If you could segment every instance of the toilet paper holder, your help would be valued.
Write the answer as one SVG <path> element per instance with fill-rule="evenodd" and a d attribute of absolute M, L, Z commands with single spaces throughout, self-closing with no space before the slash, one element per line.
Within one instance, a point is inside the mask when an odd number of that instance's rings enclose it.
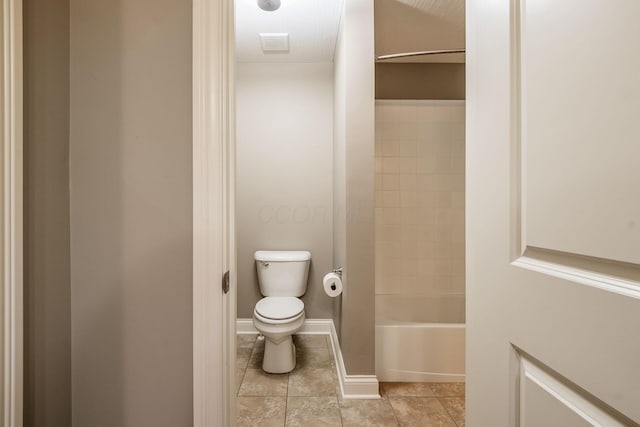
<path fill-rule="evenodd" d="M 337 297 L 342 293 L 343 287 L 342 277 L 343 275 L 343 267 L 338 268 L 334 269 L 323 277 L 322 282 L 323 287 L 328 296 L 333 297 Z"/>

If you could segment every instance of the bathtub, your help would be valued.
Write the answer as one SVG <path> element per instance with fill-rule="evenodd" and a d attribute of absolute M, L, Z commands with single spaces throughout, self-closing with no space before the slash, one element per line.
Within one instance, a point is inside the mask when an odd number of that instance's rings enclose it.
<path fill-rule="evenodd" d="M 464 295 L 451 295 L 435 297 L 408 295 L 376 295 L 376 374 L 379 381 L 444 382 L 460 382 L 465 380 L 465 316 Z"/>

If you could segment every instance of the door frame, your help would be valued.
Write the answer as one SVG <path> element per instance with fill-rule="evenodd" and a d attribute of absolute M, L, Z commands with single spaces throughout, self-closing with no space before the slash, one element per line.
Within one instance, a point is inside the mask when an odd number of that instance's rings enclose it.
<path fill-rule="evenodd" d="M 0 392 L 2 399 L 2 422 L 4 426 L 18 427 L 22 425 L 23 411 L 23 237 L 23 186 L 23 159 L 22 154 L 23 138 L 22 7 L 22 0 L 2 0 L 2 48 L 3 63 L 2 72 L 3 84 L 1 89 L 3 112 L 0 124 L 2 131 L 2 173 L 3 181 L 1 189 L 2 219 L 2 259 L 1 263 L 2 285 L 2 312 L 1 318 L 2 350 L 2 375 L 3 387 Z"/>
<path fill-rule="evenodd" d="M 193 396 L 194 426 L 232 425 L 234 420 L 233 377 L 235 353 L 235 275 L 231 274 L 231 291 L 225 295 L 221 292 L 220 280 L 224 271 L 235 271 L 235 222 L 234 53 L 233 0 L 193 0 L 193 7 L 193 244 Z M 2 227 L 0 231 L 2 238 L 2 312 L 0 316 L 2 340 L 2 425 L 18 427 L 22 425 L 23 407 L 23 75 L 22 0 L 2 0 L 2 89 L 3 114 L 0 119 L 2 134 Z"/>
<path fill-rule="evenodd" d="M 235 401 L 234 396 L 236 295 L 235 276 L 235 148 L 234 63 L 234 0 L 193 0 L 193 247 L 193 393 L 194 427 L 234 426 Z M 225 295 L 220 288 L 224 271 L 230 271 L 230 291 Z"/>

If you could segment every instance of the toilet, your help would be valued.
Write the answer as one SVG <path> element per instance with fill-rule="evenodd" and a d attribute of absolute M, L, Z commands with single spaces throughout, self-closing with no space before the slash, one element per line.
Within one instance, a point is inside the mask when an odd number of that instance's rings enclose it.
<path fill-rule="evenodd" d="M 299 299 L 306 291 L 309 267 L 311 255 L 308 251 L 262 251 L 255 252 L 255 256 L 260 292 L 265 297 L 256 303 L 253 316 L 253 323 L 255 327 L 265 338 L 265 346 L 262 367 L 265 372 L 272 373 L 286 373 L 292 371 L 296 364 L 296 351 L 291 337 L 303 326 L 305 320 L 304 303 Z"/>

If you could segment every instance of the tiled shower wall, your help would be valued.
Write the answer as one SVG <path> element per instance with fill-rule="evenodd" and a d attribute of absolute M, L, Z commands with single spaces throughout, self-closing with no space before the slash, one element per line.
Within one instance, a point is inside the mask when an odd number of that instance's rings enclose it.
<path fill-rule="evenodd" d="M 375 265 L 376 294 L 393 294 L 437 297 L 464 294 L 464 267 L 465 247 L 464 243 L 465 137 L 465 112 L 464 101 L 406 101 L 387 100 L 376 102 L 376 163 L 375 200 L 376 246 Z"/>

